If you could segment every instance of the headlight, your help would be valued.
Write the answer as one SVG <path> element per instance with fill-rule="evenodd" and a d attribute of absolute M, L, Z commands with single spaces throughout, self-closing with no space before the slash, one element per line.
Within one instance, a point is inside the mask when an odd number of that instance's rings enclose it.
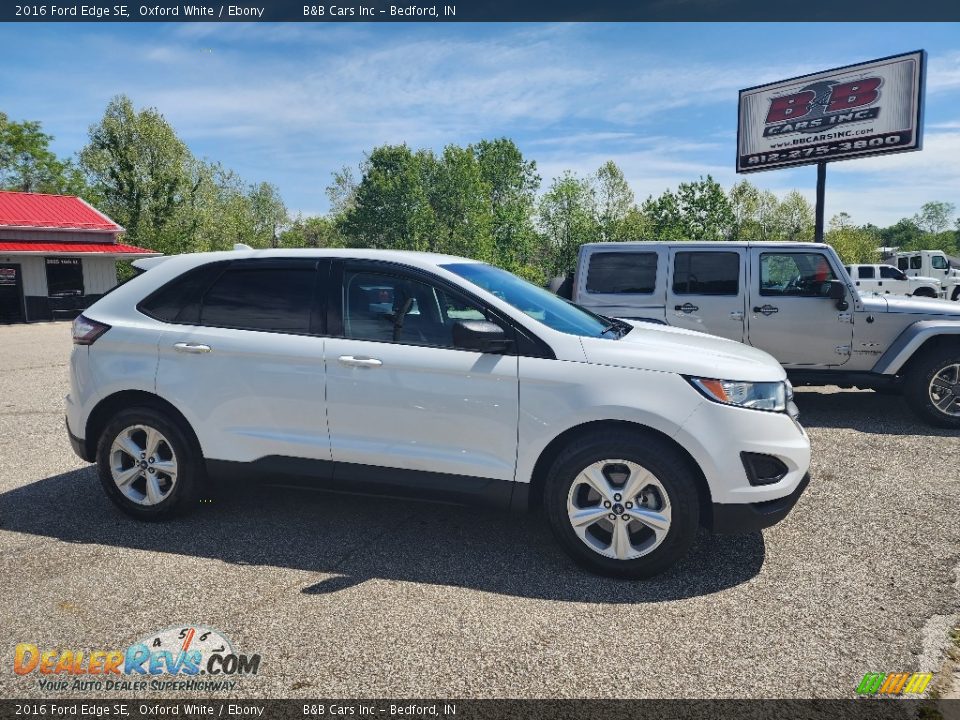
<path fill-rule="evenodd" d="M 784 412 L 786 408 L 788 391 L 786 382 L 745 382 L 691 377 L 687 378 L 703 395 L 716 402 L 761 410 Z"/>

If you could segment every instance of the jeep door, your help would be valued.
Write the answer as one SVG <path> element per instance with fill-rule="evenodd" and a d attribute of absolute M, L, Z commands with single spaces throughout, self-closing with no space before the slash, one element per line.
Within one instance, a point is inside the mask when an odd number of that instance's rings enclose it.
<path fill-rule="evenodd" d="M 669 325 L 700 331 L 739 341 L 744 339 L 746 248 L 719 249 L 671 247 L 669 255 L 669 274 L 666 315 Z"/>
<path fill-rule="evenodd" d="M 382 482 L 411 475 L 401 471 L 417 471 L 420 478 L 435 478 L 440 487 L 459 483 L 453 476 L 513 481 L 515 475 L 519 400 L 518 355 L 486 353 L 457 347 L 453 340 L 453 324 L 460 320 L 489 320 L 512 332 L 495 314 L 451 285 L 428 274 L 383 262 L 348 261 L 335 265 L 336 296 L 330 298 L 336 325 L 326 343 L 327 403 L 335 474 L 349 473 L 365 466 L 377 466 Z"/>
<path fill-rule="evenodd" d="M 747 333 L 749 344 L 769 352 L 785 366 L 831 367 L 842 365 L 849 359 L 853 334 L 852 310 L 837 310 L 835 302 L 825 295 L 826 282 L 839 278 L 827 255 L 821 250 L 782 250 L 770 247 L 755 247 L 750 250 L 751 269 L 747 321 Z"/>

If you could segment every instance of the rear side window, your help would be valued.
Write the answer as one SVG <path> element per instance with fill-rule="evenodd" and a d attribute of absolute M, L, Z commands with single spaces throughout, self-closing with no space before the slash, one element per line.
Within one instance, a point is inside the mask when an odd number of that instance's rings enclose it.
<path fill-rule="evenodd" d="M 875 268 L 871 266 L 860 266 L 858 271 L 859 273 L 859 279 L 875 279 Z"/>
<path fill-rule="evenodd" d="M 739 294 L 740 254 L 735 252 L 676 252 L 674 259 L 673 293 L 677 295 L 702 295 L 725 296 Z"/>
<path fill-rule="evenodd" d="M 294 333 L 310 333 L 311 317 L 315 304 L 315 289 L 317 276 L 316 261 L 272 263 L 266 260 L 233 264 L 216 280 L 203 297 L 199 324 L 206 326 Z"/>
<path fill-rule="evenodd" d="M 898 268 L 902 271 L 906 271 L 908 268 L 908 262 L 907 258 L 901 257 L 897 261 Z"/>
<path fill-rule="evenodd" d="M 918 255 L 919 256 L 913 256 L 909 258 L 910 269 L 917 270 L 921 269 L 922 265 L 922 257 Z"/>
<path fill-rule="evenodd" d="M 138 305 L 138 309 L 146 315 L 165 322 L 196 324 L 199 320 L 201 299 L 204 292 L 223 271 L 229 262 L 218 262 L 203 265 L 190 270 L 169 282 L 150 295 Z"/>
<path fill-rule="evenodd" d="M 655 291 L 657 270 L 657 254 L 648 252 L 600 252 L 591 255 L 587 277 L 586 290 L 590 293 L 623 294 L 651 294 Z"/>

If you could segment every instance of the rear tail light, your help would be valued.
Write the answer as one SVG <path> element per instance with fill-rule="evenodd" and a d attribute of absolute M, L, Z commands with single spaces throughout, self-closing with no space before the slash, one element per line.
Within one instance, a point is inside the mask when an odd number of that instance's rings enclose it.
<path fill-rule="evenodd" d="M 74 321 L 72 327 L 72 336 L 74 345 L 84 345 L 88 346 L 92 344 L 112 326 L 92 320 L 80 314 Z"/>

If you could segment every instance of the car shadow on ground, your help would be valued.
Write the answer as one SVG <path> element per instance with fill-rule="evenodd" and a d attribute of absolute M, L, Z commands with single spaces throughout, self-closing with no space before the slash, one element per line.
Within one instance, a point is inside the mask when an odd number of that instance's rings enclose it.
<path fill-rule="evenodd" d="M 750 580 L 761 570 L 766 552 L 760 532 L 739 536 L 713 536 L 702 532 L 690 555 L 671 569 L 649 581 L 633 582 L 597 577 L 574 566 L 557 547 L 542 517 L 441 504 L 247 485 L 230 492 L 221 491 L 187 515 L 162 523 L 140 522 L 121 514 L 104 496 L 93 466 L 40 480 L 0 494 L 0 529 L 74 542 L 217 559 L 234 564 L 279 567 L 331 575 L 315 583 L 305 582 L 298 592 L 315 595 L 335 592 L 374 578 L 461 587 L 520 597 L 591 603 L 645 603 L 681 599 L 718 592 Z"/>
<path fill-rule="evenodd" d="M 927 424 L 914 414 L 901 396 L 894 394 L 885 394 L 872 391 L 842 390 L 835 392 L 819 392 L 797 388 L 795 402 L 799 409 L 801 424 L 809 428 L 844 428 L 875 434 L 956 437 L 956 430 L 933 427 Z"/>

